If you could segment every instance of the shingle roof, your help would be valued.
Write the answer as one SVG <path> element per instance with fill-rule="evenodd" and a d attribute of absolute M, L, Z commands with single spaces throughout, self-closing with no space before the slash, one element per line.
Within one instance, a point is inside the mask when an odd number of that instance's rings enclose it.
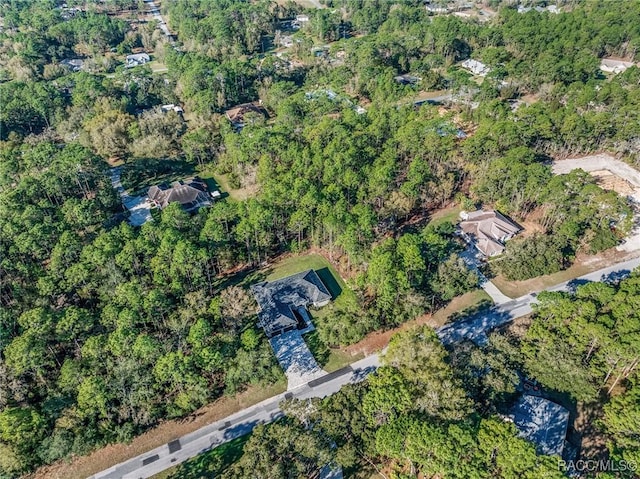
<path fill-rule="evenodd" d="M 253 103 L 247 103 L 245 104 L 239 105 L 226 111 L 225 114 L 229 121 L 235 124 L 242 124 L 244 121 L 244 115 L 250 112 L 256 113 L 266 117 L 268 116 L 266 110 L 262 106 L 256 105 Z"/>
<path fill-rule="evenodd" d="M 180 203 L 185 209 L 189 210 L 201 206 L 205 206 L 211 204 L 210 197 L 206 190 L 206 185 L 200 180 L 193 179 L 187 183 L 175 182 L 168 188 L 161 185 L 149 187 L 148 195 L 149 199 L 157 204 L 161 209 L 166 207 L 169 203 L 176 202 Z"/>
<path fill-rule="evenodd" d="M 519 232 L 521 228 L 510 220 L 495 210 L 487 211 L 478 210 L 474 212 L 464 214 L 463 219 L 460 223 L 460 229 L 473 240 L 480 251 L 487 256 L 491 256 L 504 250 L 503 241 Z"/>
<path fill-rule="evenodd" d="M 275 281 L 259 283 L 250 287 L 260 307 L 259 315 L 261 324 L 268 336 L 272 335 L 282 329 L 296 327 L 297 320 L 291 309 L 306 307 L 310 304 L 322 304 L 330 300 L 331 296 L 326 287 L 314 270 L 308 270 Z"/>
<path fill-rule="evenodd" d="M 538 453 L 548 455 L 562 455 L 569 417 L 569 412 L 563 407 L 544 398 L 530 395 L 523 395 L 512 410 L 515 425 L 519 431 L 520 436 L 536 444 Z"/>

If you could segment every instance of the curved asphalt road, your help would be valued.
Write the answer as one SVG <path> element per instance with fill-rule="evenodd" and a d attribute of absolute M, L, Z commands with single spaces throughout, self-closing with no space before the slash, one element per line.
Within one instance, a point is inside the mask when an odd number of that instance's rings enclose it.
<path fill-rule="evenodd" d="M 130 479 L 147 478 L 219 445 L 250 432 L 257 425 L 271 422 L 283 416 L 279 404 L 282 400 L 292 398 L 304 399 L 316 397 L 323 397 L 336 393 L 343 385 L 361 381 L 379 366 L 379 356 L 374 354 L 343 369 L 323 376 L 293 390 L 273 397 L 251 407 L 245 409 L 146 453 L 114 466 L 91 477 L 90 479 Z M 532 311 L 531 305 L 536 302 L 536 293 L 526 295 L 477 314 L 465 320 L 450 324 L 438 330 L 437 334 L 446 346 L 467 339 L 480 343 L 486 340 L 486 333 Z M 568 291 L 580 284 L 597 281 L 615 281 L 623 278 L 640 265 L 640 258 L 634 258 L 546 289 L 550 291 Z"/>

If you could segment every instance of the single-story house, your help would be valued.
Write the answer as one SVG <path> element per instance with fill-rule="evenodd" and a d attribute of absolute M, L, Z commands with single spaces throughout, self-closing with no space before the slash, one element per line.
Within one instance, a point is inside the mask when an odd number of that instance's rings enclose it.
<path fill-rule="evenodd" d="M 439 13 L 447 13 L 451 10 L 445 5 L 441 5 L 428 3 L 427 2 L 426 7 L 427 12 L 436 14 Z"/>
<path fill-rule="evenodd" d="M 74 58 L 72 59 L 64 59 L 59 63 L 63 66 L 74 72 L 76 72 L 81 71 L 84 65 L 84 61 L 82 59 Z"/>
<path fill-rule="evenodd" d="M 488 66 L 481 62 L 473 59 L 467 59 L 461 63 L 461 67 L 468 71 L 474 75 L 479 76 L 485 76 L 492 70 Z"/>
<path fill-rule="evenodd" d="M 612 73 L 616 74 L 624 72 L 627 69 L 635 65 L 633 62 L 618 59 L 610 58 L 602 58 L 601 62 L 599 67 L 601 71 L 608 73 Z"/>
<path fill-rule="evenodd" d="M 213 198 L 220 197 L 219 192 L 209 193 L 205 182 L 197 178 L 192 178 L 183 182 L 177 181 L 172 183 L 171 186 L 161 185 L 155 185 L 149 188 L 148 193 L 148 197 L 154 206 L 163 209 L 171 203 L 177 202 L 180 203 L 184 210 L 190 212 L 202 207 L 211 205 Z"/>
<path fill-rule="evenodd" d="M 486 257 L 490 257 L 495 256 L 503 252 L 505 243 L 523 229 L 515 223 L 498 212 L 494 210 L 486 211 L 478 210 L 470 213 L 464 211 L 460 213 L 461 221 L 459 225 L 459 229 L 462 235 L 468 242 L 472 244 Z"/>
<path fill-rule="evenodd" d="M 419 77 L 408 74 L 401 74 L 403 75 L 398 75 L 394 77 L 394 80 L 398 83 L 404 85 L 413 85 L 419 83 L 422 79 Z"/>
<path fill-rule="evenodd" d="M 545 7 L 540 6 L 532 7 L 526 7 L 518 4 L 517 11 L 519 13 L 526 13 L 532 10 L 536 10 L 537 12 L 542 13 L 546 11 L 553 14 L 559 14 L 560 10 L 558 6 L 554 5 L 549 5 Z"/>
<path fill-rule="evenodd" d="M 185 112 L 181 106 L 173 104 L 166 104 L 168 105 L 163 105 L 161 106 L 161 110 L 166 113 L 166 112 L 173 111 L 180 115 L 181 115 Z"/>
<path fill-rule="evenodd" d="M 569 411 L 563 407 L 542 397 L 524 394 L 518 401 L 511 411 L 511 416 L 520 436 L 534 443 L 539 454 L 550 455 L 562 455 L 564 447 L 569 419 Z"/>
<path fill-rule="evenodd" d="M 150 56 L 146 53 L 139 53 L 137 54 L 133 54 L 126 56 L 126 60 L 125 67 L 128 68 L 136 67 L 148 63 L 150 60 Z"/>
<path fill-rule="evenodd" d="M 303 329 L 310 325 L 310 319 L 307 312 L 309 307 L 319 308 L 328 304 L 332 298 L 328 290 L 318 275 L 315 270 L 308 270 L 274 281 L 257 283 L 250 287 L 259 306 L 259 324 L 264 330 L 268 338 L 296 329 Z"/>
<path fill-rule="evenodd" d="M 265 108 L 259 104 L 253 103 L 246 103 L 234 107 L 226 111 L 225 115 L 234 127 L 241 129 L 245 124 L 245 114 L 252 113 L 260 115 L 268 119 L 268 114 Z"/>

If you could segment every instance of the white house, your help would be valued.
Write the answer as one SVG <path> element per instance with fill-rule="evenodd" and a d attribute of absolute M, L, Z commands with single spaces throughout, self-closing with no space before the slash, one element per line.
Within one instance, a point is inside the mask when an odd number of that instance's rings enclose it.
<path fill-rule="evenodd" d="M 138 66 L 143 65 L 150 61 L 150 56 L 146 53 L 140 53 L 138 54 L 132 54 L 127 56 L 125 66 L 126 68 L 130 68 Z"/>
<path fill-rule="evenodd" d="M 485 76 L 491 71 L 490 68 L 483 63 L 479 61 L 472 59 L 467 59 L 461 63 L 461 67 L 468 71 L 474 75 L 479 76 Z"/>
<path fill-rule="evenodd" d="M 166 112 L 173 111 L 181 115 L 185 112 L 184 111 L 183 108 L 178 105 L 172 104 L 166 104 L 168 105 L 163 105 L 161 106 L 161 110 L 166 113 Z"/>
<path fill-rule="evenodd" d="M 635 64 L 632 62 L 611 58 L 602 58 L 599 69 L 604 72 L 617 74 L 623 72 Z"/>

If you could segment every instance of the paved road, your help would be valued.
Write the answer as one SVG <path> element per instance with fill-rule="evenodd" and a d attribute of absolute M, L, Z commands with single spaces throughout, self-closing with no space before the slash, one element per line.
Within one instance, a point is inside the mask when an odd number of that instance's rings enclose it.
<path fill-rule="evenodd" d="M 147 478 L 219 445 L 250 432 L 256 425 L 270 422 L 283 416 L 278 404 L 284 399 L 293 398 L 303 399 L 328 396 L 335 393 L 345 384 L 360 382 L 379 366 L 379 356 L 374 354 L 343 369 L 314 380 L 293 390 L 273 397 L 153 450 L 97 474 L 89 479 L 130 479 Z M 531 305 L 536 302 L 536 294 L 529 294 L 475 315 L 466 320 L 450 324 L 438 330 L 437 334 L 445 344 L 452 344 L 467 339 L 482 343 L 486 338 L 486 333 L 532 311 Z M 557 285 L 547 289 L 551 291 L 568 291 L 580 284 L 592 281 L 604 281 L 621 279 L 640 265 L 640 258 L 635 258 Z"/>
<path fill-rule="evenodd" d="M 147 478 L 219 445 L 248 433 L 257 425 L 275 420 L 283 415 L 278 405 L 282 400 L 290 398 L 304 399 L 327 396 L 336 393 L 344 384 L 360 382 L 371 372 L 377 368 L 379 361 L 378 355 L 372 355 L 341 370 L 326 375 L 294 390 L 273 397 L 221 420 L 130 460 L 117 465 L 91 477 L 97 479 L 117 479 L 123 478 L 130 479 Z"/>
<path fill-rule="evenodd" d="M 465 320 L 449 324 L 439 330 L 438 334 L 444 344 L 452 344 L 467 339 L 482 344 L 486 339 L 486 333 L 511 321 L 516 318 L 524 316 L 532 312 L 532 306 L 536 301 L 536 292 L 515 299 L 497 306 L 487 311 L 479 313 Z M 618 280 L 627 275 L 634 269 L 640 266 L 640 258 L 635 258 L 617 264 L 556 285 L 547 289 L 547 291 L 570 291 L 580 284 L 597 281 L 613 281 Z"/>
<path fill-rule="evenodd" d="M 165 21 L 160 12 L 160 10 L 153 0 L 144 0 L 144 3 L 148 5 L 150 8 L 149 12 L 158 23 L 158 26 L 165 35 L 170 42 L 173 43 L 173 39 L 171 34 Z"/>

